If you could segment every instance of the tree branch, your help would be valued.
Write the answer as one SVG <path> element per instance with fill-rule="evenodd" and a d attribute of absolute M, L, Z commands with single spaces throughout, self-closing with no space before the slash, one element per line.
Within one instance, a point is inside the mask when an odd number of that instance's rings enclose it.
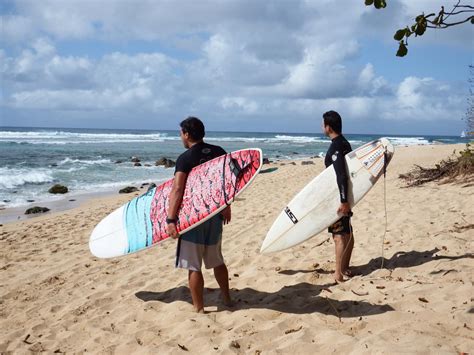
<path fill-rule="evenodd" d="M 442 29 L 457 25 L 467 22 L 474 18 L 474 16 L 471 16 L 465 19 L 465 20 L 453 23 L 443 23 L 445 22 L 438 24 L 440 25 L 433 26 L 427 25 L 427 28 L 442 28 Z M 432 21 L 428 21 L 428 22 L 433 23 Z"/>
<path fill-rule="evenodd" d="M 463 13 L 469 13 L 474 12 L 474 8 L 473 10 L 462 10 L 458 12 L 444 13 L 446 14 L 453 15 L 457 15 Z"/>
<path fill-rule="evenodd" d="M 457 4 L 455 5 L 454 6 L 452 11 L 454 11 L 459 5 L 461 0 L 458 0 Z M 448 16 L 443 20 L 445 20 L 450 17 L 450 14 L 448 14 Z M 441 7 L 441 8 L 444 13 L 444 6 Z"/>

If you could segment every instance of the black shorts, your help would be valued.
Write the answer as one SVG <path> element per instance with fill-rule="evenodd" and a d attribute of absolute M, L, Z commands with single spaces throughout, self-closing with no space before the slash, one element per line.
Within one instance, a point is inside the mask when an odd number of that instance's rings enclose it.
<path fill-rule="evenodd" d="M 352 231 L 351 220 L 352 212 L 350 216 L 344 216 L 337 221 L 328 228 L 328 232 L 333 234 L 350 234 Z"/>

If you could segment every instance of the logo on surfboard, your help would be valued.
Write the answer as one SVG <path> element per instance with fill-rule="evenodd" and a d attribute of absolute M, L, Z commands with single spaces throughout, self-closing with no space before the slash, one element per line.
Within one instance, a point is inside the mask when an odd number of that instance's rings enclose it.
<path fill-rule="evenodd" d="M 298 220 L 292 212 L 287 206 L 284 211 L 293 223 L 294 224 L 295 224 L 299 221 Z"/>

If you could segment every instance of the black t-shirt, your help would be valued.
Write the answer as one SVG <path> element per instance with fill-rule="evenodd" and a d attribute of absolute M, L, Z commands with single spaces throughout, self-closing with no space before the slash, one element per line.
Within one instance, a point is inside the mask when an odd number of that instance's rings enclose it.
<path fill-rule="evenodd" d="M 333 164 L 336 174 L 337 182 L 339 189 L 341 202 L 347 202 L 348 176 L 344 156 L 352 150 L 350 143 L 346 139 L 342 134 L 333 139 L 325 157 L 325 162 L 326 168 Z"/>
<path fill-rule="evenodd" d="M 190 148 L 179 156 L 176 162 L 175 172 L 181 172 L 188 173 L 195 167 L 206 162 L 227 153 L 222 147 L 215 145 L 209 144 L 202 142 L 195 144 Z"/>

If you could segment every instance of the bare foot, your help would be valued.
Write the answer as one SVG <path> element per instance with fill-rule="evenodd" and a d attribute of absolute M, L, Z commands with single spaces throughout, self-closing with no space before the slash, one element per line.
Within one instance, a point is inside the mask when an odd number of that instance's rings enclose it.
<path fill-rule="evenodd" d="M 334 274 L 334 281 L 337 283 L 341 283 L 349 280 L 349 278 L 342 273 L 338 275 Z"/>
<path fill-rule="evenodd" d="M 204 308 L 197 309 L 199 308 L 194 307 L 195 312 L 200 314 L 204 314 L 205 312 L 204 313 Z"/>
<path fill-rule="evenodd" d="M 345 269 L 347 270 L 342 271 L 342 274 L 350 278 L 354 276 L 350 269 Z"/>
<path fill-rule="evenodd" d="M 225 295 L 221 294 L 221 299 L 224 305 L 228 307 L 232 307 L 233 306 L 233 302 L 230 296 L 231 295 Z"/>

